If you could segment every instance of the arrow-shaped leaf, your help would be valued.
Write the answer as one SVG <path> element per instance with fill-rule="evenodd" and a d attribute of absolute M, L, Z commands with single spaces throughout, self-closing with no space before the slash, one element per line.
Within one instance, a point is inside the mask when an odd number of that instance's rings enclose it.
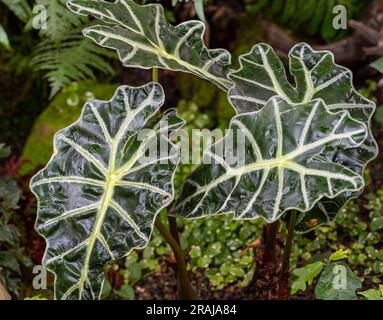
<path fill-rule="evenodd" d="M 184 122 L 175 115 L 175 110 L 170 110 L 155 119 L 151 119 L 158 111 L 164 100 L 164 94 L 161 86 L 153 82 L 140 88 L 120 87 L 113 98 L 107 102 L 95 100 L 85 105 L 81 116 L 77 122 L 57 133 L 54 140 L 55 153 L 45 168 L 32 178 L 30 186 L 38 200 L 38 214 L 35 228 L 47 240 L 47 248 L 44 258 L 44 264 L 56 275 L 55 296 L 59 299 L 99 299 L 104 281 L 104 266 L 111 260 L 120 258 L 128 254 L 132 249 L 145 247 L 151 235 L 155 218 L 161 209 L 171 203 L 174 193 L 172 179 L 179 157 L 176 148 L 166 137 L 166 131 L 179 128 Z M 167 155 L 148 162 L 144 157 L 147 149 L 159 144 L 167 146 L 169 150 Z M 140 134 L 143 129 L 151 129 L 144 135 Z"/>
<path fill-rule="evenodd" d="M 270 222 L 277 220 L 285 211 L 295 209 L 305 213 L 324 197 L 332 198 L 345 191 L 353 192 L 361 190 L 364 184 L 363 177 L 357 172 L 348 168 L 349 161 L 355 166 L 365 167 L 365 163 L 358 157 L 350 158 L 344 154 L 362 144 L 368 133 L 367 126 L 351 118 L 346 111 L 335 113 L 330 112 L 321 99 L 302 104 L 291 104 L 279 98 L 273 98 L 259 111 L 237 115 L 232 119 L 229 132 L 225 137 L 204 151 L 204 162 L 187 180 L 179 198 L 171 210 L 172 215 L 190 218 L 233 212 L 236 219 L 252 219 L 261 216 Z M 238 141 L 244 143 L 244 154 L 241 155 Z"/>
<path fill-rule="evenodd" d="M 221 49 L 208 50 L 204 44 L 203 39 L 205 27 L 201 21 L 188 21 L 175 26 L 170 25 L 166 20 L 162 6 L 157 4 L 139 5 L 130 0 L 117 0 L 113 3 L 100 0 L 72 0 L 67 3 L 71 10 L 80 14 L 91 15 L 103 21 L 109 25 L 98 25 L 84 29 L 84 35 L 90 38 L 101 46 L 116 50 L 124 66 L 130 66 L 148 69 L 155 67 L 191 73 L 208 80 L 226 91 L 232 84 L 227 77 L 231 60 L 230 54 L 227 50 Z"/>
<path fill-rule="evenodd" d="M 289 82 L 286 70 L 282 62 L 270 46 L 266 44 L 259 44 L 253 47 L 251 51 L 239 58 L 241 68 L 229 74 L 229 78 L 233 79 L 234 85 L 229 91 L 229 98 L 237 113 L 251 112 L 262 108 L 272 96 L 278 95 L 290 103 L 305 103 L 317 99 L 322 99 L 330 111 L 338 111 L 347 110 L 354 119 L 361 121 L 370 127 L 369 123 L 375 108 L 375 104 L 358 93 L 352 85 L 352 71 L 335 63 L 333 54 L 329 51 L 315 51 L 308 44 L 302 43 L 293 47 L 289 54 L 289 70 L 295 81 L 294 85 Z M 333 199 L 324 199 L 308 213 L 300 216 L 297 221 L 297 229 L 302 232 L 307 231 L 321 224 L 329 222 L 348 200 L 359 195 L 361 192 L 346 192 Z M 343 152 L 343 156 L 350 159 L 361 158 L 362 163 L 367 163 L 376 157 L 378 148 L 369 128 L 368 138 L 357 148 L 353 148 Z M 362 175 L 363 166 L 351 162 L 345 163 L 350 169 Z"/>

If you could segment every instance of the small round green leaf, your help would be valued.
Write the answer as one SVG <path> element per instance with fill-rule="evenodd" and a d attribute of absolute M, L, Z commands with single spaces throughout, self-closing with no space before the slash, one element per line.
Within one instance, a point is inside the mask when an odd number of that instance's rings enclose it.
<path fill-rule="evenodd" d="M 315 298 L 323 300 L 356 300 L 357 298 L 355 291 L 362 287 L 362 282 L 344 262 L 335 262 L 328 265 L 323 271 L 317 285 L 315 289 Z"/>

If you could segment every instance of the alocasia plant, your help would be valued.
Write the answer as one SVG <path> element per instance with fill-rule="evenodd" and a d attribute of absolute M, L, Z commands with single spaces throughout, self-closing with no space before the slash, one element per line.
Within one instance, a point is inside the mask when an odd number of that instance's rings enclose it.
<path fill-rule="evenodd" d="M 163 9 L 157 5 L 140 6 L 129 0 L 118 0 L 114 3 L 94 0 L 71 0 L 68 4 L 70 9 L 81 14 L 90 14 L 108 24 L 86 28 L 83 33 L 102 46 L 117 50 L 124 65 L 145 68 L 156 67 L 191 73 L 208 80 L 225 90 L 229 91 L 229 98 L 237 113 L 255 111 L 263 107 L 272 96 L 279 96 L 292 103 L 302 103 L 321 98 L 331 111 L 348 110 L 355 119 L 368 122 L 375 108 L 374 103 L 361 96 L 352 86 L 352 73 L 347 69 L 335 64 L 333 54 L 328 51 L 314 51 L 306 44 L 297 44 L 289 53 L 290 70 L 296 82 L 295 87 L 289 83 L 283 63 L 268 44 L 258 44 L 247 54 L 240 56 L 240 69 L 229 73 L 230 54 L 224 49 L 209 50 L 204 46 L 202 38 L 204 26 L 200 21 L 190 21 L 174 27 L 167 23 L 164 18 Z M 298 216 L 296 229 L 303 232 L 331 220 L 339 210 L 350 198 L 358 196 L 360 192 L 352 193 L 346 192 L 335 198 L 324 198 L 310 211 Z M 367 162 L 375 157 L 377 148 L 370 132 L 369 137 L 356 152 L 363 153 L 363 162 Z M 310 221 L 316 221 L 313 226 Z"/>
<path fill-rule="evenodd" d="M 57 133 L 54 140 L 55 153 L 45 168 L 32 178 L 30 187 L 38 199 L 38 214 L 35 228 L 47 240 L 47 248 L 44 258 L 44 263 L 56 276 L 55 294 L 57 299 L 96 299 L 100 298 L 104 275 L 104 268 L 107 262 L 127 255 L 132 249 L 145 247 L 151 235 L 156 215 L 173 200 L 173 176 L 179 159 L 177 149 L 168 139 L 166 134 L 182 126 L 183 122 L 172 109 L 154 118 L 164 100 L 163 88 L 158 84 L 151 83 L 139 88 L 119 87 L 114 97 L 108 102 L 94 100 L 85 104 L 81 117 L 77 122 Z M 168 161 L 163 162 L 163 157 L 150 162 L 140 161 L 148 147 L 154 143 L 162 143 L 169 146 Z M 152 129 L 144 138 L 140 138 L 139 133 L 143 129 Z"/>
<path fill-rule="evenodd" d="M 229 99 L 238 114 L 261 110 L 266 105 L 271 97 L 278 96 L 282 98 L 289 104 L 299 106 L 320 99 L 326 106 L 327 110 L 332 112 L 347 111 L 356 120 L 363 122 L 367 127 L 367 138 L 354 148 L 347 148 L 341 153 L 334 151 L 332 157 L 361 176 L 365 165 L 377 155 L 377 147 L 371 133 L 369 122 L 375 108 L 375 104 L 361 96 L 354 88 L 352 84 L 352 73 L 347 69 L 335 64 L 333 54 L 327 51 L 314 51 L 306 44 L 299 44 L 293 47 L 289 54 L 290 70 L 296 82 L 295 87 L 288 81 L 284 65 L 271 47 L 266 44 L 258 44 L 248 53 L 240 57 L 240 68 L 228 74 L 234 83 L 228 94 Z M 362 188 L 344 190 L 335 197 L 331 194 L 323 195 L 315 207 L 307 207 L 299 217 L 297 224 L 298 231 L 306 231 L 312 228 L 308 222 L 315 217 L 316 227 L 319 223 L 328 222 L 350 198 L 355 197 L 360 194 Z M 180 202 L 186 197 L 191 197 L 192 190 L 183 190 Z M 204 213 L 196 211 L 194 216 L 216 214 L 213 210 Z M 294 119 L 290 128 L 296 124 Z M 175 208 L 173 209 L 174 214 L 178 215 Z M 263 130 L 257 130 L 259 134 Z M 276 219 L 267 219 L 271 221 Z"/>
<path fill-rule="evenodd" d="M 369 130 L 366 125 L 351 118 L 347 111 L 331 113 L 321 99 L 299 104 L 292 104 L 278 97 L 271 99 L 261 110 L 238 115 L 233 118 L 230 125 L 231 131 L 221 140 L 206 149 L 204 153 L 205 160 L 187 180 L 179 199 L 170 212 L 178 217 L 190 218 L 225 213 L 234 213 L 235 219 L 253 219 L 261 216 L 270 222 L 277 220 L 285 211 L 292 210 L 308 211 L 323 197 L 333 197 L 345 191 L 352 192 L 358 191 L 364 186 L 363 178 L 359 173 L 366 164 L 358 156 L 349 157 L 350 150 L 356 149 L 364 142 Z M 237 153 L 236 148 L 224 149 L 236 133 L 236 129 L 244 133 L 246 155 L 244 161 L 240 161 L 241 155 Z M 349 163 L 361 167 L 360 170 L 353 170 L 348 167 Z M 234 153 L 234 164 L 229 164 L 225 158 L 231 158 Z M 223 156 L 215 150 L 226 151 Z"/>
<path fill-rule="evenodd" d="M 100 45 L 116 50 L 124 66 L 134 66 L 142 68 L 151 68 L 155 67 L 191 73 L 207 80 L 226 90 L 231 86 L 231 81 L 226 77 L 231 60 L 230 52 L 223 49 L 207 49 L 203 41 L 205 26 L 201 21 L 189 21 L 173 26 L 167 23 L 162 6 L 157 4 L 152 4 L 141 6 L 130 0 L 118 0 L 112 3 L 101 0 L 72 0 L 67 3 L 71 10 L 77 13 L 91 15 L 108 24 L 92 26 L 84 29 L 84 35 L 90 38 Z"/>
<path fill-rule="evenodd" d="M 240 70 L 229 72 L 230 53 L 223 49 L 208 50 L 203 42 L 204 24 L 198 21 L 189 21 L 174 27 L 166 22 L 162 6 L 155 4 L 141 6 L 130 0 L 117 0 L 113 3 L 100 0 L 69 0 L 68 5 L 73 12 L 89 15 L 101 20 L 100 24 L 85 29 L 83 33 L 101 46 L 116 49 L 124 66 L 145 68 L 160 68 L 191 73 L 209 81 L 228 92 L 228 97 L 238 114 L 232 119 L 229 134 L 205 150 L 204 158 L 212 163 L 202 164 L 187 180 L 179 198 L 170 211 L 175 217 L 190 218 L 233 212 L 236 219 L 252 219 L 262 216 L 269 222 L 275 221 L 285 213 L 294 210 L 301 211 L 296 228 L 305 231 L 310 227 L 304 222 L 310 217 L 325 222 L 350 198 L 359 195 L 364 186 L 363 171 L 368 162 L 377 154 L 377 148 L 370 129 L 370 121 L 375 105 L 358 94 L 352 85 L 351 71 L 335 64 L 331 53 L 313 51 L 306 43 L 295 46 L 290 53 L 290 70 L 295 79 L 295 87 L 288 81 L 284 65 L 271 48 L 265 44 L 256 45 L 249 54 L 240 56 Z M 32 179 L 31 188 L 39 200 L 36 228 L 47 240 L 48 246 L 43 262 L 56 274 L 56 297 L 62 299 L 95 299 L 100 297 L 104 275 L 104 266 L 111 260 L 125 256 L 134 248 L 143 248 L 150 238 L 155 218 L 161 209 L 170 204 L 173 198 L 173 177 L 179 157 L 176 147 L 167 139 L 165 132 L 178 129 L 184 122 L 172 110 L 157 114 L 164 99 L 162 88 L 155 82 L 139 88 L 121 87 L 110 102 L 92 101 L 86 104 L 78 122 L 58 133 L 55 138 L 55 153 L 47 166 Z M 158 137 L 171 149 L 168 159 L 174 161 L 139 163 L 146 149 Z M 237 145 L 228 148 L 225 143 L 240 133 L 244 134 L 245 152 L 241 160 Z M 137 139 L 142 129 L 153 129 L 155 133 L 142 140 Z M 178 241 L 167 234 L 165 238 L 176 247 Z M 166 234 L 165 228 L 158 222 L 157 227 Z M 177 252 L 181 262 L 183 253 Z M 217 150 L 225 150 L 222 155 Z"/>
<path fill-rule="evenodd" d="M 308 44 L 302 43 L 293 47 L 289 54 L 289 69 L 295 80 L 294 87 L 288 80 L 284 65 L 269 45 L 265 44 L 259 44 L 253 47 L 249 53 L 241 56 L 239 60 L 242 67 L 228 76 L 234 81 L 234 85 L 229 92 L 229 98 L 237 113 L 248 112 L 261 109 L 271 96 L 277 95 L 294 104 L 307 102 L 317 99 L 322 99 L 330 111 L 336 112 L 343 110 L 347 110 L 353 118 L 364 123 L 370 127 L 369 123 L 375 108 L 375 103 L 362 96 L 353 88 L 351 71 L 344 67 L 335 64 L 333 54 L 328 51 L 315 51 Z M 313 227 L 308 223 L 313 217 L 317 221 L 317 225 L 329 222 L 339 210 L 350 198 L 358 196 L 360 192 L 346 192 L 333 199 L 325 198 L 311 211 L 300 216 L 297 222 L 297 231 L 307 231 Z M 377 155 L 377 146 L 369 129 L 368 138 L 358 148 L 347 151 L 346 156 L 353 157 L 349 152 L 354 152 L 356 157 L 361 157 L 361 161 L 367 163 Z M 351 162 L 347 164 L 362 175 L 363 166 L 354 166 Z"/>

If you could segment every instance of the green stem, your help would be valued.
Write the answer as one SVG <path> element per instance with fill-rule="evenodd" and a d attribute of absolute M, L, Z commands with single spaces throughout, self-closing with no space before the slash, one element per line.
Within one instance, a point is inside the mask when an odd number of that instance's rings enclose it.
<path fill-rule="evenodd" d="M 196 300 L 197 297 L 191 285 L 186 267 L 185 256 L 183 251 L 177 242 L 170 233 L 160 220 L 159 216 L 155 221 L 155 225 L 165 239 L 171 247 L 173 251 L 176 260 L 177 268 L 177 283 L 178 299 L 183 300 Z"/>
<path fill-rule="evenodd" d="M 179 294 L 180 299 L 192 300 L 196 299 L 196 295 L 191 285 L 186 268 L 182 267 L 185 265 L 186 267 L 185 256 L 183 255 L 184 260 L 182 264 L 178 266 L 176 271 L 177 279 L 177 290 Z M 171 235 L 177 243 L 182 250 L 177 224 L 176 218 L 168 216 L 168 221 Z"/>
<path fill-rule="evenodd" d="M 169 216 L 168 215 L 168 220 L 169 224 L 170 232 L 173 237 L 177 242 L 180 247 L 181 245 L 178 229 L 177 226 L 176 218 Z"/>
<path fill-rule="evenodd" d="M 176 219 L 173 217 L 168 216 L 169 225 L 170 229 L 170 233 L 163 225 L 158 217 L 156 220 L 155 224 L 157 228 L 171 247 L 173 251 L 176 261 L 177 267 L 176 271 L 177 281 L 177 293 L 178 299 L 185 300 L 193 300 L 198 299 L 191 285 L 186 266 L 185 255 L 181 247 L 180 240 L 177 228 Z M 159 79 L 159 73 L 157 68 L 152 68 L 152 80 L 158 83 Z"/>
<path fill-rule="evenodd" d="M 160 81 L 159 80 L 159 75 L 158 70 L 157 68 L 153 68 L 152 71 L 152 80 L 156 82 Z"/>
<path fill-rule="evenodd" d="M 178 290 L 180 296 L 189 296 L 189 293 L 191 286 L 188 276 L 187 278 L 183 275 L 188 272 L 184 270 L 180 272 L 178 267 L 176 271 L 177 279 L 177 292 Z M 171 235 L 177 243 L 180 248 L 181 244 L 178 230 L 177 225 L 176 218 L 169 216 L 168 217 L 168 221 Z M 194 299 L 196 296 L 193 291 L 192 297 L 186 298 L 184 299 Z"/>

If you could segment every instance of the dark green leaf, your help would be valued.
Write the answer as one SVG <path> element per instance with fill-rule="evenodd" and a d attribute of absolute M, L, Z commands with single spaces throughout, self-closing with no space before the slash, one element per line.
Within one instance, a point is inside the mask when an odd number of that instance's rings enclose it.
<path fill-rule="evenodd" d="M 86 28 L 83 33 L 101 46 L 117 50 L 123 65 L 144 68 L 151 68 L 155 67 L 191 73 L 208 80 L 226 90 L 233 84 L 226 78 L 231 59 L 230 53 L 223 49 L 216 49 L 210 50 L 204 45 L 203 36 L 206 26 L 200 21 L 188 21 L 176 26 L 169 25 L 165 18 L 163 7 L 157 4 L 152 4 L 141 6 L 130 0 L 118 0 L 113 3 L 104 1 L 78 0 L 72 0 L 67 3 L 71 10 L 79 14 L 91 15 L 105 22 L 109 25 L 98 25 Z"/>
<path fill-rule="evenodd" d="M 19 236 L 18 229 L 13 225 L 8 225 L 0 224 L 0 242 L 6 242 L 9 244 L 13 246 L 17 244 L 19 240 Z"/>
<path fill-rule="evenodd" d="M 262 108 L 272 96 L 278 95 L 290 103 L 299 104 L 318 99 L 322 99 L 330 111 L 337 112 L 346 109 L 354 119 L 362 122 L 369 126 L 371 117 L 375 109 L 375 103 L 366 99 L 353 88 L 351 71 L 334 63 L 334 55 L 328 51 L 315 51 L 308 44 L 302 43 L 293 47 L 289 54 L 289 69 L 295 81 L 294 85 L 289 82 L 286 70 L 282 62 L 269 45 L 265 44 L 258 44 L 247 54 L 243 55 L 239 58 L 241 66 L 239 70 L 230 73 L 229 77 L 236 83 L 229 91 L 229 98 L 237 113 L 250 112 Z M 297 222 L 297 231 L 305 232 L 324 223 L 330 222 L 341 207 L 351 198 L 358 196 L 361 192 L 345 192 L 334 198 L 324 198 L 309 212 L 299 216 Z M 377 156 L 377 145 L 369 128 L 368 139 L 357 148 L 345 152 L 345 156 L 351 158 L 361 156 L 366 164 Z M 364 167 L 349 163 L 348 167 L 362 175 Z"/>
<path fill-rule="evenodd" d="M 3 223 L 7 224 L 9 220 L 14 213 L 15 210 L 19 208 L 18 204 L 20 200 L 22 193 L 17 183 L 10 178 L 6 176 L 0 178 L 0 217 Z"/>
<path fill-rule="evenodd" d="M 273 98 L 259 111 L 246 113 L 235 116 L 231 121 L 229 134 L 205 150 L 203 163 L 188 178 L 176 203 L 169 212 L 176 217 L 191 218 L 216 215 L 223 213 L 233 213 L 236 220 L 263 217 L 269 222 L 276 221 L 285 211 L 294 209 L 304 212 L 309 211 L 322 197 L 334 197 L 343 192 L 359 192 L 364 186 L 363 178 L 360 174 L 365 166 L 364 159 L 355 150 L 364 142 L 369 130 L 363 123 L 353 120 L 346 111 L 335 113 L 330 112 L 321 99 L 301 104 L 291 104 L 279 98 Z M 351 171 L 349 167 L 358 168 Z"/>
<path fill-rule="evenodd" d="M 170 109 L 154 119 L 164 101 L 163 89 L 159 84 L 151 83 L 138 88 L 123 86 L 117 89 L 115 96 L 109 101 L 92 100 L 85 105 L 81 116 L 78 121 L 57 133 L 54 140 L 55 153 L 45 168 L 32 178 L 30 187 L 38 199 L 38 208 L 36 230 L 48 241 L 43 263 L 56 275 L 55 288 L 55 297 L 59 299 L 99 299 L 104 281 L 104 267 L 110 261 L 127 255 L 135 248 L 144 248 L 150 239 L 155 219 L 158 213 L 173 200 L 174 192 L 172 180 L 179 157 L 177 148 L 167 139 L 166 134 L 179 128 L 184 122 L 176 116 L 175 110 Z M 168 154 L 163 156 L 160 148 L 153 159 L 148 161 L 144 153 L 149 149 L 159 144 L 168 148 Z"/>

